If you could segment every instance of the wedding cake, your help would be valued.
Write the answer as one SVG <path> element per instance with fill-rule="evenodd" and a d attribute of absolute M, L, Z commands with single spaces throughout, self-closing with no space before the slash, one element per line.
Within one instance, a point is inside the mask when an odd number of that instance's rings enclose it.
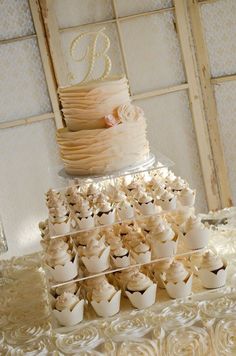
<path fill-rule="evenodd" d="M 60 149 L 60 155 L 64 164 L 67 174 L 78 175 L 104 174 L 130 167 L 146 161 L 149 156 L 149 144 L 146 135 L 147 126 L 143 111 L 138 107 L 131 104 L 127 79 L 123 77 L 97 81 L 93 81 L 83 84 L 59 88 L 59 94 L 63 109 L 62 109 L 67 127 L 57 130 L 57 139 Z"/>

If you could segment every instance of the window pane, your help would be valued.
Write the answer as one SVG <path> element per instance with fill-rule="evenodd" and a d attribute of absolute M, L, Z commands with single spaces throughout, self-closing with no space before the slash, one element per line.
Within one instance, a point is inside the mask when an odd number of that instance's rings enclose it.
<path fill-rule="evenodd" d="M 175 164 L 173 171 L 187 180 L 192 188 L 196 188 L 197 190 L 196 207 L 199 212 L 207 211 L 207 208 L 203 182 L 195 134 L 192 122 L 191 113 L 189 109 L 189 102 L 187 92 L 183 91 L 137 101 L 135 103 L 144 109 L 145 115 L 147 119 L 148 129 L 148 135 L 151 146 L 151 150 L 154 154 L 159 151 L 170 158 Z"/>
<path fill-rule="evenodd" d="M 0 76 L 1 80 L 0 93 L 0 122 L 14 120 L 40 114 L 47 112 L 51 112 L 51 106 L 44 74 L 36 38 L 27 40 L 6 44 L 0 46 Z"/>
<path fill-rule="evenodd" d="M 64 28 L 74 26 L 101 21 L 107 20 L 113 18 L 113 13 L 112 4 L 111 0 L 58 0 L 54 2 L 54 4 L 58 23 L 60 28 Z"/>
<path fill-rule="evenodd" d="M 121 27 L 123 35 L 125 49 L 128 65 L 130 83 L 132 92 L 135 93 L 161 88 L 185 82 L 185 77 L 182 63 L 179 43 L 173 22 L 174 18 L 173 12 L 167 12 L 162 14 L 156 14 L 133 19 L 121 23 Z"/>
<path fill-rule="evenodd" d="M 24 35 L 29 35 L 35 32 L 30 10 L 29 5 L 27 0 L 0 0 L 0 40 L 23 36 Z"/>
<path fill-rule="evenodd" d="M 236 62 L 235 58 L 236 48 L 236 0 L 220 0 L 212 3 L 202 5 L 201 9 L 203 24 L 204 27 L 209 56 L 211 69 L 211 73 L 213 77 L 221 76 L 236 73 Z"/>
<path fill-rule="evenodd" d="M 163 8 L 172 7 L 173 5 L 172 0 L 144 0 L 146 1 L 138 0 L 116 0 L 116 4 L 118 12 L 118 16 L 126 16 L 130 15 L 135 14 L 151 11 Z"/>
<path fill-rule="evenodd" d="M 7 238 L 9 249 L 8 257 L 15 255 L 21 255 L 40 250 L 38 225 L 39 219 L 44 219 L 48 216 L 44 200 L 44 193 L 51 187 L 57 187 L 61 184 L 57 173 L 61 166 L 55 140 L 55 128 L 53 120 L 48 120 L 28 125 L 0 130 L 0 149 L 1 153 L 0 168 L 1 173 L 0 178 L 0 213 L 2 217 Z"/>
<path fill-rule="evenodd" d="M 215 85 L 215 92 L 217 103 L 218 115 L 221 133 L 223 141 L 225 156 L 229 174 L 233 196 L 234 206 L 236 203 L 236 184 L 235 186 L 236 178 L 236 169 L 235 162 L 236 142 L 235 138 L 236 128 L 236 122 L 235 118 L 236 108 L 236 82 L 230 82 L 217 85 Z"/>

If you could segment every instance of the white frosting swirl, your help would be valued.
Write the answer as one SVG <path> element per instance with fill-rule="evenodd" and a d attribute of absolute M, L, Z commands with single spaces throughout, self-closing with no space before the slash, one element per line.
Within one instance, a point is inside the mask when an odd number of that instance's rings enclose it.
<path fill-rule="evenodd" d="M 163 242 L 167 241 L 171 241 L 174 238 L 175 234 L 171 227 L 168 224 L 164 223 L 160 223 L 152 233 L 151 235 L 151 239 L 154 239 Z"/>
<path fill-rule="evenodd" d="M 166 273 L 166 278 L 167 282 L 177 283 L 181 281 L 184 281 L 189 274 L 185 269 L 182 263 L 175 261 L 170 265 L 170 267 Z"/>
<path fill-rule="evenodd" d="M 193 229 L 202 229 L 202 231 L 205 227 L 203 223 L 202 223 L 200 218 L 199 217 L 191 216 L 190 216 L 185 225 L 185 232 L 187 232 Z"/>
<path fill-rule="evenodd" d="M 181 177 L 176 177 L 174 181 L 171 184 L 172 191 L 173 190 L 180 191 L 185 188 L 187 184 L 186 183 Z"/>
<path fill-rule="evenodd" d="M 91 206 L 87 200 L 82 200 L 82 201 L 78 203 L 74 206 L 74 210 L 78 216 L 78 217 L 82 218 L 86 218 L 92 215 L 93 213 L 93 209 L 89 207 Z"/>
<path fill-rule="evenodd" d="M 108 211 L 112 210 L 112 206 L 109 202 L 105 201 L 103 203 L 99 204 L 99 210 L 100 212 L 105 213 L 110 212 Z"/>
<path fill-rule="evenodd" d="M 92 300 L 98 302 L 98 303 L 102 301 L 110 301 L 116 292 L 116 290 L 113 285 L 110 284 L 105 280 L 102 282 L 93 289 L 92 294 Z"/>
<path fill-rule="evenodd" d="M 66 263 L 71 261 L 73 257 L 72 252 L 68 251 L 69 247 L 67 243 L 60 239 L 56 239 L 58 240 L 52 240 L 47 249 L 46 254 L 46 260 L 48 264 L 52 267 L 54 267 L 57 265 L 65 265 Z"/>
<path fill-rule="evenodd" d="M 120 245 L 121 246 L 119 246 L 112 251 L 113 256 L 116 257 L 122 257 L 127 255 L 129 251 L 127 250 L 129 249 L 127 249 Z"/>
<path fill-rule="evenodd" d="M 102 239 L 98 240 L 92 239 L 88 242 L 86 250 L 84 251 L 84 255 L 88 257 L 96 256 L 100 257 L 102 253 L 106 247 Z"/>
<path fill-rule="evenodd" d="M 143 291 L 145 290 L 153 284 L 153 283 L 149 277 L 148 277 L 144 274 L 140 272 L 137 272 L 131 276 L 131 278 L 127 284 L 127 289 L 130 291 Z"/>
<path fill-rule="evenodd" d="M 75 295 L 69 292 L 65 292 L 56 298 L 55 308 L 60 311 L 67 309 L 72 310 L 79 301 L 79 298 Z"/>
<path fill-rule="evenodd" d="M 133 249 L 135 253 L 139 254 L 141 253 L 145 253 L 150 250 L 150 248 L 148 244 L 141 242 L 139 243 L 135 246 L 134 247 Z"/>
<path fill-rule="evenodd" d="M 201 268 L 206 269 L 210 271 L 214 271 L 223 267 L 224 265 L 224 264 L 220 257 L 214 254 L 210 251 L 209 251 L 204 254 L 202 259 Z"/>
<path fill-rule="evenodd" d="M 153 201 L 153 197 L 144 192 L 141 192 L 138 198 L 138 202 L 141 204 L 146 204 Z"/>

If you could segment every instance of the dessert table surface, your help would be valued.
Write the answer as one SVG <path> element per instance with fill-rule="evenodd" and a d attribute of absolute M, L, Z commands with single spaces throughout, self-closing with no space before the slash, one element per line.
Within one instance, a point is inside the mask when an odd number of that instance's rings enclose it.
<path fill-rule="evenodd" d="M 227 286 L 216 290 L 207 291 L 202 289 L 184 300 L 158 300 L 158 293 L 156 304 L 147 309 L 127 311 L 110 318 L 84 322 L 72 328 L 55 328 L 48 297 L 46 277 L 41 262 L 41 252 L 34 254 L 0 261 L 0 270 L 2 274 L 0 300 L 0 355 L 7 355 L 123 355 L 161 355 L 166 356 L 183 355 L 236 355 L 236 221 L 235 216 L 231 216 L 227 222 L 212 229 L 212 234 L 210 245 L 229 262 Z M 228 212 L 223 212 L 223 216 Z"/>

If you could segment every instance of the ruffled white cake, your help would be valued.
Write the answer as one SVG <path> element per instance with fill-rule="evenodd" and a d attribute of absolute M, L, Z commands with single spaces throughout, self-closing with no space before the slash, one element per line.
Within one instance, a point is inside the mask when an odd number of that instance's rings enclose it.
<path fill-rule="evenodd" d="M 143 111 L 130 103 L 129 91 L 126 77 L 98 82 L 91 82 L 85 85 L 78 85 L 59 89 L 59 93 L 62 104 L 67 127 L 57 131 L 57 139 L 60 149 L 60 154 L 64 164 L 67 173 L 75 175 L 101 174 L 123 169 L 134 164 L 145 161 L 149 155 L 149 144 L 146 137 L 146 121 Z"/>

